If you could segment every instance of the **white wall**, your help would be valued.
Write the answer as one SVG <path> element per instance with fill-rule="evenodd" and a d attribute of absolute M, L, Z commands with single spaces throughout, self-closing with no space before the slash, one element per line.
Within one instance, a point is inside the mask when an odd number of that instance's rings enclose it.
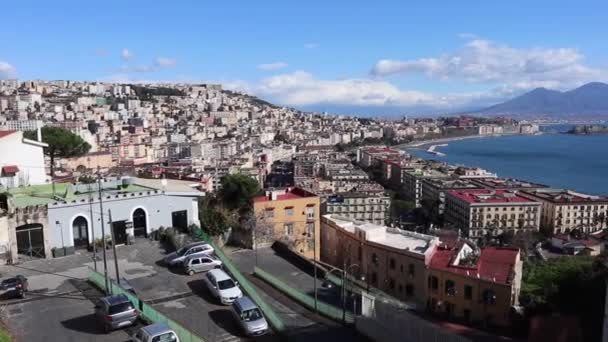
<path fill-rule="evenodd" d="M 43 147 L 31 143 L 23 142 L 23 132 L 16 132 L 0 139 L 0 169 L 6 165 L 18 165 L 19 171 L 13 179 L 13 186 L 32 185 L 45 184 L 47 179 L 44 160 Z M 7 186 L 9 182 L 8 177 L 0 177 L 0 184 Z"/>

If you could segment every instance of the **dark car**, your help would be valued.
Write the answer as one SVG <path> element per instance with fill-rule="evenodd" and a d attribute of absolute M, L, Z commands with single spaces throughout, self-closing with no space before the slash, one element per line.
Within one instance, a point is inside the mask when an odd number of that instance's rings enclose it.
<path fill-rule="evenodd" d="M 21 275 L 16 276 L 11 278 L 4 279 L 0 284 L 0 297 L 5 299 L 8 298 L 24 298 L 25 294 L 28 290 L 28 282 L 27 278 Z"/>

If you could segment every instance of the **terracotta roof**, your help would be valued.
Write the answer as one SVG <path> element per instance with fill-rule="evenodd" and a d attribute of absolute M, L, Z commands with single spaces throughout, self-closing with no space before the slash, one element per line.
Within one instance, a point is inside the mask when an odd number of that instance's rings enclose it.
<path fill-rule="evenodd" d="M 517 193 L 509 190 L 472 189 L 465 190 L 453 190 L 449 191 L 450 194 L 468 203 L 537 203 L 535 201 L 525 197 L 517 195 Z"/>
<path fill-rule="evenodd" d="M 14 174 L 18 172 L 19 170 L 18 166 L 14 165 L 6 165 L 2 167 L 2 174 Z"/>
<path fill-rule="evenodd" d="M 483 248 L 479 257 L 475 265 L 471 266 L 456 266 L 452 264 L 460 248 L 452 248 L 444 246 L 439 246 L 433 255 L 430 264 L 430 269 L 437 269 L 475 278 L 479 278 L 507 285 L 510 281 L 510 276 L 516 262 L 519 251 L 517 248 L 491 247 Z"/>
<path fill-rule="evenodd" d="M 11 134 L 15 133 L 17 131 L 0 131 L 0 139 Z"/>

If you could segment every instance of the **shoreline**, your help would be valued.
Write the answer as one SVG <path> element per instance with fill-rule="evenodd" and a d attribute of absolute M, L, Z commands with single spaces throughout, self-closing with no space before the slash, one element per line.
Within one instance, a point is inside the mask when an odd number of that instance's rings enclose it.
<path fill-rule="evenodd" d="M 508 136 L 521 135 L 519 134 L 500 134 L 496 135 L 474 135 L 457 137 L 443 138 L 427 140 L 412 142 L 405 144 L 394 146 L 397 148 L 405 150 L 414 148 L 417 149 L 428 149 L 430 146 L 445 143 L 456 141 L 472 139 L 487 138 L 501 137 Z"/>

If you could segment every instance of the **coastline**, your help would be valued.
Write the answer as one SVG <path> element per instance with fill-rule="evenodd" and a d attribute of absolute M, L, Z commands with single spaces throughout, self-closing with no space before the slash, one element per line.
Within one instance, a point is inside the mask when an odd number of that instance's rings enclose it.
<path fill-rule="evenodd" d="M 441 144 L 456 141 L 472 139 L 488 138 L 509 136 L 520 135 L 522 134 L 498 134 L 496 135 L 474 135 L 457 137 L 443 138 L 427 140 L 411 142 L 410 143 L 394 146 L 397 148 L 405 150 L 414 148 L 417 149 L 427 149 L 433 145 Z"/>

